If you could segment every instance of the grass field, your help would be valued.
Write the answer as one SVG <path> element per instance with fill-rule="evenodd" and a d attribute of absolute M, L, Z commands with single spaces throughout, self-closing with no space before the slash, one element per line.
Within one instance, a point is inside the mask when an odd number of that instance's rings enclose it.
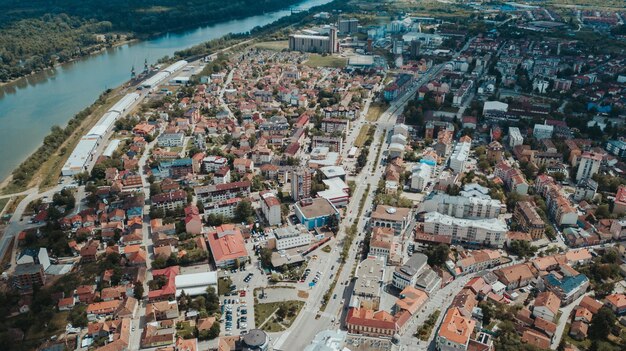
<path fill-rule="evenodd" d="M 282 49 L 287 49 L 289 45 L 287 40 L 282 40 L 284 41 L 267 41 L 255 43 L 253 46 L 260 49 L 279 51 L 284 50 Z"/>
<path fill-rule="evenodd" d="M 2 211 L 10 200 L 10 198 L 2 198 L 4 199 L 0 199 L 0 214 Z"/>
<path fill-rule="evenodd" d="M 256 327 L 268 332 L 278 332 L 286 330 L 296 318 L 301 309 L 304 305 L 304 301 L 297 301 L 292 300 L 286 301 L 271 303 L 255 304 L 254 308 L 255 310 L 255 323 Z M 275 314 L 271 319 L 267 320 L 282 306 L 288 310 L 286 311 L 292 310 L 293 314 L 288 312 L 285 318 L 280 321 Z"/>
<path fill-rule="evenodd" d="M 309 58 L 305 63 L 308 67 L 326 67 L 341 68 L 346 67 L 347 59 L 339 57 L 333 56 L 324 56 L 317 54 L 311 54 Z"/>
<path fill-rule="evenodd" d="M 365 142 L 367 139 L 368 129 L 369 131 L 370 125 L 365 124 L 367 125 L 363 125 L 359 131 L 359 133 L 355 141 L 355 146 L 360 147 L 362 147 Z"/>
<path fill-rule="evenodd" d="M 368 121 L 373 122 L 377 121 L 382 114 L 387 108 L 388 106 L 384 104 L 377 102 L 372 102 L 369 107 L 368 112 L 365 118 Z"/>

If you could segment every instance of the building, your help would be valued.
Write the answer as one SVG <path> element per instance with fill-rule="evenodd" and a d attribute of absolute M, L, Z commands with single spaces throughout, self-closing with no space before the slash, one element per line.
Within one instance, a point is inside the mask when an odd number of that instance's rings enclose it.
<path fill-rule="evenodd" d="M 463 252 L 461 257 L 451 268 L 448 264 L 448 262 L 453 263 L 449 260 L 446 264 L 453 275 L 457 276 L 477 272 L 497 266 L 502 262 L 503 258 L 499 252 L 495 250 L 477 250 L 467 254 Z"/>
<path fill-rule="evenodd" d="M 261 202 L 261 210 L 267 220 L 269 225 L 281 225 L 282 223 L 281 205 L 280 201 L 276 196 L 276 195 L 270 192 L 266 192 L 261 194 L 262 201 Z"/>
<path fill-rule="evenodd" d="M 579 202 L 583 200 L 589 201 L 593 200 L 596 194 L 598 187 L 598 183 L 594 180 L 590 178 L 583 178 L 577 183 L 574 195 L 573 194 L 573 199 Z"/>
<path fill-rule="evenodd" d="M 257 329 L 251 329 L 249 332 L 241 337 L 242 346 L 242 350 L 259 351 L 268 351 L 270 348 L 270 339 L 268 335 L 263 330 Z"/>
<path fill-rule="evenodd" d="M 13 274 L 13 283 L 15 287 L 21 290 L 29 290 L 35 287 L 40 287 L 44 285 L 46 280 L 45 273 L 44 275 L 43 265 L 39 264 L 31 263 L 17 265 Z"/>
<path fill-rule="evenodd" d="M 311 170 L 307 168 L 302 167 L 292 170 L 290 174 L 291 190 L 292 200 L 297 201 L 310 197 L 311 191 L 311 182 L 312 174 Z"/>
<path fill-rule="evenodd" d="M 374 256 L 383 257 L 384 259 L 392 264 L 397 263 L 397 261 L 401 261 L 402 255 L 401 245 L 396 242 L 393 228 L 374 227 L 371 234 L 369 255 Z"/>
<path fill-rule="evenodd" d="M 554 322 L 558 314 L 561 302 L 557 295 L 549 291 L 545 291 L 538 294 L 534 302 L 533 307 L 532 315 L 535 317 L 541 318 L 550 322 Z"/>
<path fill-rule="evenodd" d="M 204 208 L 210 207 L 210 204 L 235 198 L 248 196 L 250 193 L 251 182 L 247 181 L 240 181 L 238 182 L 233 182 L 224 184 L 220 184 L 201 186 L 194 187 L 195 196 L 203 203 Z"/>
<path fill-rule="evenodd" d="M 471 147 L 471 142 L 458 142 L 455 147 L 450 157 L 449 165 L 451 169 L 456 173 L 463 173 L 467 159 L 468 159 Z"/>
<path fill-rule="evenodd" d="M 174 210 L 179 207 L 181 208 L 185 206 L 187 199 L 187 193 L 183 190 L 178 190 L 167 193 L 163 193 L 155 195 L 151 197 L 151 203 L 154 208 L 165 210 Z"/>
<path fill-rule="evenodd" d="M 626 142 L 621 140 L 611 140 L 607 142 L 606 149 L 608 152 L 614 155 L 619 157 L 626 158 Z"/>
<path fill-rule="evenodd" d="M 419 163 L 413 167 L 411 177 L 411 190 L 421 192 L 432 182 L 433 167 L 425 163 Z"/>
<path fill-rule="evenodd" d="M 534 138 L 539 140 L 544 139 L 548 139 L 552 138 L 553 133 L 554 129 L 554 126 L 550 125 L 540 124 L 535 124 L 533 131 L 533 136 Z"/>
<path fill-rule="evenodd" d="M 350 19 L 340 19 L 338 25 L 338 30 L 340 34 L 347 34 L 345 35 L 357 33 L 358 29 L 358 21 L 355 17 Z"/>
<path fill-rule="evenodd" d="M 530 234 L 533 240 L 537 240 L 542 238 L 545 230 L 545 224 L 543 220 L 539 215 L 535 209 L 534 205 L 528 201 L 521 201 L 516 204 L 515 210 L 513 216 L 522 229 Z"/>
<path fill-rule="evenodd" d="M 481 197 L 475 197 L 453 196 L 441 193 L 435 193 L 433 192 L 424 198 L 419 207 L 419 212 L 436 212 L 458 218 L 496 218 L 500 215 L 503 204 L 498 200 Z"/>
<path fill-rule="evenodd" d="M 312 240 L 312 236 L 304 226 L 300 225 L 288 226 L 273 229 L 268 239 L 268 242 L 272 242 L 272 244 L 276 250 L 285 250 L 303 246 L 310 245 Z"/>
<path fill-rule="evenodd" d="M 508 230 L 506 223 L 501 220 L 496 218 L 482 219 L 463 219 L 454 217 L 436 212 L 427 212 L 424 217 L 424 232 L 428 234 L 439 235 L 451 235 L 453 242 L 465 243 L 475 245 L 486 245 L 498 247 L 502 247 L 506 239 L 506 234 Z"/>
<path fill-rule="evenodd" d="M 612 212 L 614 214 L 622 214 L 626 213 L 626 186 L 622 185 L 620 185 L 616 194 L 614 201 L 614 206 Z"/>
<path fill-rule="evenodd" d="M 418 277 L 427 267 L 427 261 L 428 259 L 426 255 L 419 253 L 414 253 L 405 264 L 401 266 L 396 268 L 393 274 L 392 285 L 397 288 L 401 290 L 408 286 L 415 286 Z"/>
<path fill-rule="evenodd" d="M 399 208 L 383 205 L 378 205 L 375 210 L 371 215 L 370 224 L 371 227 L 382 227 L 393 228 L 395 235 L 400 235 L 406 228 L 410 220 L 411 212 L 410 208 Z"/>
<path fill-rule="evenodd" d="M 330 217 L 335 217 L 338 224 L 339 218 L 339 213 L 335 206 L 328 200 L 320 197 L 320 198 L 311 199 L 311 198 L 301 200 L 295 204 L 295 214 L 299 221 L 309 230 L 327 225 Z"/>
<path fill-rule="evenodd" d="M 316 334 L 314 339 L 312 340 L 310 344 L 305 347 L 304 351 L 342 351 L 346 350 L 347 342 L 346 344 L 347 335 L 347 331 L 337 330 L 323 330 Z"/>
<path fill-rule="evenodd" d="M 371 309 L 361 308 L 350 308 L 346 317 L 346 323 L 349 333 L 378 337 L 383 336 L 392 337 L 396 332 L 396 324 L 392 315 L 385 311 L 375 311 Z"/>
<path fill-rule="evenodd" d="M 216 294 L 219 294 L 218 289 L 218 279 L 216 270 L 209 272 L 204 272 L 184 274 L 177 275 L 175 278 L 176 293 L 176 297 L 178 297 L 184 292 L 188 296 L 194 296 L 206 294 L 206 292 L 209 287 L 213 288 Z"/>
<path fill-rule="evenodd" d="M 331 133 L 338 132 L 342 133 L 349 129 L 349 125 L 350 119 L 334 118 L 323 118 L 321 125 L 321 130 L 327 133 Z"/>
<path fill-rule="evenodd" d="M 233 218 L 235 215 L 235 210 L 238 205 L 243 199 L 236 197 L 231 199 L 225 200 L 204 205 L 204 216 L 206 220 L 211 214 L 224 216 L 226 218 Z"/>
<path fill-rule="evenodd" d="M 368 309 L 377 310 L 379 309 L 380 299 L 384 284 L 385 266 L 385 260 L 381 257 L 369 257 L 359 263 L 355 273 L 356 280 L 354 286 L 350 305 Z"/>
<path fill-rule="evenodd" d="M 464 314 L 461 309 L 452 306 L 446 313 L 436 336 L 436 348 L 440 351 L 448 351 L 467 350 L 473 332 L 477 322 Z"/>
<path fill-rule="evenodd" d="M 516 146 L 521 145 L 523 144 L 524 140 L 520 132 L 519 128 L 515 127 L 509 127 L 509 146 L 512 148 Z"/>
<path fill-rule="evenodd" d="M 610 308 L 614 313 L 618 315 L 622 315 L 626 313 L 626 295 L 622 294 L 611 294 L 606 297 L 606 306 Z"/>
<path fill-rule="evenodd" d="M 237 262 L 241 263 L 248 260 L 248 254 L 241 231 L 234 224 L 225 224 L 215 228 L 207 233 L 207 239 L 211 252 L 211 256 L 215 262 L 216 266 L 220 268 L 235 266 Z"/>
<path fill-rule="evenodd" d="M 158 139 L 157 143 L 159 147 L 182 147 L 184 143 L 184 137 L 185 137 L 184 133 L 164 133 L 159 136 Z"/>
<path fill-rule="evenodd" d="M 569 304 L 585 293 L 590 284 L 588 278 L 583 274 L 578 273 L 574 271 L 576 275 L 570 275 L 569 271 L 562 271 L 566 274 L 561 276 L 553 272 L 543 276 L 543 280 L 547 289 L 556 294 L 560 299 L 562 304 L 565 305 Z"/>
<path fill-rule="evenodd" d="M 586 178 L 592 178 L 592 176 L 598 172 L 602 161 L 602 155 L 596 153 L 588 152 L 584 152 L 581 156 L 579 165 L 576 176 L 576 181 Z"/>
<path fill-rule="evenodd" d="M 507 290 L 512 290 L 526 286 L 532 282 L 535 278 L 537 273 L 530 265 L 523 263 L 499 269 L 494 271 L 494 273 L 502 283 L 506 286 Z"/>
<path fill-rule="evenodd" d="M 494 140 L 488 145 L 487 150 L 487 158 L 488 160 L 496 163 L 501 161 L 503 157 L 503 147 L 499 142 Z"/>
<path fill-rule="evenodd" d="M 328 28 L 328 35 L 322 35 L 322 33 L 308 34 L 291 34 L 289 37 L 289 49 L 292 51 L 308 52 L 321 54 L 326 53 L 330 54 L 338 52 L 337 30 L 334 28 Z"/>

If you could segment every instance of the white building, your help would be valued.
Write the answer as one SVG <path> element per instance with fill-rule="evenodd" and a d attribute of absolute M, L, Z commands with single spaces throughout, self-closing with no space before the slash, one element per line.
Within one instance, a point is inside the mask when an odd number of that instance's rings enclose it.
<path fill-rule="evenodd" d="M 215 270 L 210 272 L 205 272 L 186 274 L 180 274 L 175 277 L 176 295 L 178 298 L 181 294 L 183 290 L 187 296 L 194 296 L 206 294 L 206 289 L 209 287 L 213 287 L 218 294 L 217 273 Z"/>
<path fill-rule="evenodd" d="M 496 218 L 501 214 L 502 204 L 499 200 L 474 197 L 452 196 L 445 194 L 433 193 L 424 199 L 419 208 L 421 212 L 436 212 L 458 218 Z"/>
<path fill-rule="evenodd" d="M 158 138 L 158 146 L 163 147 L 181 147 L 183 146 L 184 138 L 184 134 L 182 133 L 167 133 L 160 135 Z"/>
<path fill-rule="evenodd" d="M 276 244 L 276 250 L 286 250 L 292 248 L 298 247 L 305 246 L 310 244 L 312 239 L 312 235 L 307 231 L 305 227 L 301 225 L 291 226 L 286 227 L 276 228 L 271 232 L 275 240 Z"/>
<path fill-rule="evenodd" d="M 450 168 L 456 173 L 462 173 L 465 167 L 465 163 L 468 159 L 471 147 L 471 143 L 463 142 L 459 142 L 461 143 L 457 143 L 450 157 Z"/>
<path fill-rule="evenodd" d="M 509 146 L 512 148 L 516 146 L 521 145 L 523 144 L 524 140 L 520 132 L 519 128 L 515 127 L 509 127 Z"/>
<path fill-rule="evenodd" d="M 505 222 L 496 218 L 486 219 L 463 219 L 454 217 L 436 212 L 430 212 L 425 214 L 424 221 L 424 232 L 429 234 L 440 235 L 451 235 L 453 241 L 471 243 L 491 245 L 498 247 L 502 247 L 506 240 L 506 235 L 508 228 Z"/>
<path fill-rule="evenodd" d="M 261 203 L 261 208 L 262 212 L 270 225 L 281 225 L 282 221 L 280 200 L 276 196 L 276 195 L 270 192 L 268 192 L 261 195 L 262 200 Z"/>
<path fill-rule="evenodd" d="M 533 135 L 536 139 L 540 140 L 541 139 L 547 139 L 552 138 L 554 127 L 550 125 L 539 124 L 535 124 L 533 131 Z"/>
<path fill-rule="evenodd" d="M 602 155 L 596 153 L 588 152 L 584 152 L 581 156 L 579 165 L 576 177 L 576 181 L 586 178 L 590 178 L 597 173 L 600 167 L 602 160 Z"/>
<path fill-rule="evenodd" d="M 432 180 L 433 167 L 427 164 L 423 163 L 419 163 L 413 167 L 412 171 L 411 180 L 411 190 L 420 192 L 424 190 L 429 182 Z"/>
<path fill-rule="evenodd" d="M 392 282 L 393 286 L 401 290 L 408 286 L 415 286 L 418 276 L 428 267 L 427 262 L 428 259 L 426 255 L 420 253 L 416 253 L 409 258 L 409 259 L 403 266 L 397 267 L 393 273 L 393 277 Z"/>

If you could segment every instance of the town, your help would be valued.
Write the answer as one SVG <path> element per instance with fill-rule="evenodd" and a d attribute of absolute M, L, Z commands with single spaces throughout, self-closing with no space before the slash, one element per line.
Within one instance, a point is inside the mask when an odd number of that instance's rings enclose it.
<path fill-rule="evenodd" d="M 305 21 L 268 36 L 243 40 L 206 55 L 167 60 L 138 74 L 133 66 L 130 80 L 95 123 L 84 128 L 80 140 L 66 154 L 56 185 L 43 191 L 4 196 L 0 245 L 2 263 L 0 344 L 6 349 L 122 351 L 126 350 L 219 351 L 250 350 L 440 350 L 625 350 L 626 341 L 626 10 L 517 4 L 433 2 L 435 10 L 400 3 L 354 1 L 350 12 L 311 11 Z"/>

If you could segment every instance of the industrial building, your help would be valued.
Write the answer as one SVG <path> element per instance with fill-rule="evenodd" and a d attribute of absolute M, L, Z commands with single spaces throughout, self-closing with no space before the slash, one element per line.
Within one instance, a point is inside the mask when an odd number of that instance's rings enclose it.
<path fill-rule="evenodd" d="M 147 89 L 152 89 L 172 75 L 172 74 L 185 66 L 189 63 L 184 60 L 180 60 L 167 67 L 144 81 L 141 83 L 141 87 Z"/>
<path fill-rule="evenodd" d="M 329 27 L 327 36 L 319 32 L 312 31 L 308 31 L 304 33 L 296 34 L 289 35 L 289 50 L 295 51 L 317 53 L 330 53 L 328 54 L 336 53 L 338 50 L 337 29 Z"/>

